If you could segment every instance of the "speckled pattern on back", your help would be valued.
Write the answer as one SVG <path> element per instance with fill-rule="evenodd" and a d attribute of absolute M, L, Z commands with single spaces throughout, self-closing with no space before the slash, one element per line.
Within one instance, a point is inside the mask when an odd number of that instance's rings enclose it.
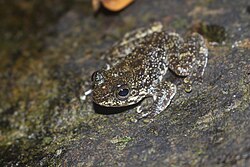
<path fill-rule="evenodd" d="M 131 105 L 137 103 L 146 97 L 153 97 L 153 105 L 139 112 L 142 113 L 141 117 L 153 117 L 165 109 L 170 103 L 176 92 L 176 86 L 168 81 L 164 80 L 164 76 L 170 69 L 179 76 L 185 76 L 184 83 L 187 92 L 191 91 L 193 81 L 200 81 L 204 73 L 207 61 L 208 52 L 203 37 L 195 32 L 185 40 L 176 33 L 170 33 L 162 31 L 162 24 L 158 22 L 144 28 L 140 28 L 131 32 L 126 34 L 122 40 L 114 44 L 111 49 L 104 53 L 103 58 L 108 62 L 106 68 L 100 70 L 94 73 L 92 77 L 93 83 L 93 92 L 92 96 L 94 102 L 102 106 L 111 107 L 119 107 Z"/>

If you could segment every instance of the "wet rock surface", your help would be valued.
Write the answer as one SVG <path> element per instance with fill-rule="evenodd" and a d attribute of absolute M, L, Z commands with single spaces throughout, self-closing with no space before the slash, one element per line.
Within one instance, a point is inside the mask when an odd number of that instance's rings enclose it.
<path fill-rule="evenodd" d="M 137 1 L 119 13 L 113 13 L 103 10 L 94 15 L 91 9 L 91 4 L 87 1 L 76 1 L 30 2 L 26 1 L 12 2 L 1 1 L 0 24 L 1 37 L 0 45 L 0 166 L 113 166 L 250 166 L 250 33 L 250 25 L 249 2 L 245 0 L 235 1 L 168 1 L 161 0 L 155 1 L 145 0 Z M 151 123 L 144 121 L 135 123 L 131 120 L 136 114 L 136 109 L 132 107 L 116 114 L 108 114 L 108 109 L 102 108 L 102 114 L 95 112 L 91 98 L 87 98 L 84 102 L 79 99 L 81 86 L 89 82 L 92 73 L 103 66 L 104 62 L 100 59 L 100 55 L 127 32 L 139 27 L 148 25 L 155 21 L 161 21 L 167 31 L 174 31 L 183 35 L 191 31 L 197 31 L 201 33 L 208 39 L 207 44 L 209 48 L 209 58 L 203 84 L 195 84 L 192 93 L 185 93 L 180 86 L 176 95 L 167 110 L 163 112 Z M 179 84 L 178 79 L 170 79 Z"/>

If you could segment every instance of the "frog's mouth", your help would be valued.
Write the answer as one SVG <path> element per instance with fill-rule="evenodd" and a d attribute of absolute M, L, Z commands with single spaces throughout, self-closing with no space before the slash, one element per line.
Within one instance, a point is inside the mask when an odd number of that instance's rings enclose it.
<path fill-rule="evenodd" d="M 94 103 L 95 103 L 101 106 L 108 107 L 122 107 L 127 106 L 126 103 L 127 102 L 117 100 L 116 98 L 108 98 L 104 99 L 106 98 L 104 97 L 100 99 L 97 99 L 93 97 L 93 99 Z"/>
<path fill-rule="evenodd" d="M 97 104 L 98 105 L 105 107 L 114 108 L 119 108 L 131 106 L 136 105 L 141 102 L 144 98 L 140 98 L 140 100 L 137 96 L 137 98 L 129 98 L 125 100 L 120 100 L 114 97 L 110 98 L 106 98 L 96 99 L 93 97 L 93 102 Z"/>

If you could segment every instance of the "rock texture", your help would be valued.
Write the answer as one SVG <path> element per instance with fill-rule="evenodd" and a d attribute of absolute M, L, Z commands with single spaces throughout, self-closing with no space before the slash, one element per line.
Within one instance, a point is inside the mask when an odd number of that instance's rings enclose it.
<path fill-rule="evenodd" d="M 167 1 L 163 0 L 153 1 L 149 0 L 137 1 L 119 13 L 113 13 L 103 10 L 96 14 L 92 13 L 90 1 L 76 1 L 30 2 L 24 1 L 1 2 L 0 22 L 0 94 L 0 166 L 139 166 L 250 166 L 250 37 L 250 5 L 247 0 L 231 1 L 220 0 L 216 1 Z M 101 53 L 107 49 L 124 34 L 132 29 L 150 24 L 155 21 L 162 21 L 167 31 L 175 31 L 181 34 L 192 31 L 199 31 L 208 39 L 207 44 L 209 48 L 209 60 L 203 84 L 195 85 L 191 93 L 185 93 L 180 86 L 177 94 L 168 109 L 158 116 L 154 122 L 150 123 L 143 121 L 135 123 L 131 120 L 136 114 L 136 109 L 132 107 L 122 112 L 110 114 L 107 109 L 102 108 L 102 114 L 95 111 L 90 98 L 83 102 L 78 99 L 81 89 L 81 85 L 85 85 L 89 82 L 91 73 L 105 64 L 100 58 Z"/>

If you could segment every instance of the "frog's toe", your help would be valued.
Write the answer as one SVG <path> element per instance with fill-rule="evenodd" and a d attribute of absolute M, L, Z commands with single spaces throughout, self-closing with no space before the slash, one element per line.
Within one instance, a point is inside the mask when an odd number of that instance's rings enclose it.
<path fill-rule="evenodd" d="M 186 83 L 185 82 L 184 87 L 185 92 L 190 93 L 192 90 L 192 85 L 188 83 Z"/>
<path fill-rule="evenodd" d="M 135 119 L 138 121 L 142 120 L 143 119 L 144 120 L 148 120 L 153 121 L 153 118 L 158 114 L 149 111 L 147 110 L 142 110 L 139 116 L 138 114 Z M 147 122 L 149 121 L 145 121 Z"/>

